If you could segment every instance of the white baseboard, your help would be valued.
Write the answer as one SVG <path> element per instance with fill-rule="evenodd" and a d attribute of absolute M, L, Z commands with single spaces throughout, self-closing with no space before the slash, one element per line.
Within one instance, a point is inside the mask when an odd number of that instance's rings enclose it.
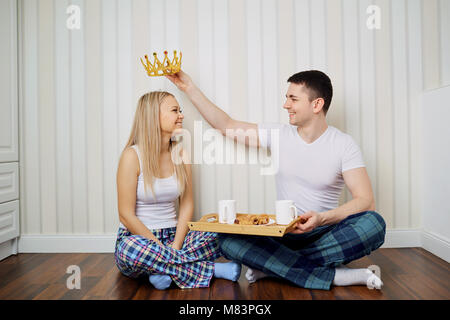
<path fill-rule="evenodd" d="M 430 252 L 439 257 L 447 262 L 450 262 L 450 243 L 449 239 L 446 239 L 436 234 L 426 230 L 423 230 L 422 235 L 422 247 L 426 250 Z"/>
<path fill-rule="evenodd" d="M 421 247 L 422 245 L 421 237 L 422 231 L 421 229 L 411 229 L 407 230 L 387 230 L 386 232 L 385 241 L 381 248 L 394 248 L 415 247 Z"/>
<path fill-rule="evenodd" d="M 116 234 L 107 234 L 105 235 L 22 235 L 19 239 L 19 252 L 22 253 L 110 253 L 114 252 L 116 238 Z"/>
<path fill-rule="evenodd" d="M 116 239 L 116 234 L 108 235 L 24 235 L 19 238 L 18 251 L 21 253 L 79 253 L 83 252 L 88 253 L 113 253 Z M 449 241 L 429 232 L 419 229 L 411 230 L 387 230 L 386 234 L 385 241 L 381 248 L 392 248 L 421 247 L 428 251 L 449 262 L 450 258 L 450 246 Z"/>

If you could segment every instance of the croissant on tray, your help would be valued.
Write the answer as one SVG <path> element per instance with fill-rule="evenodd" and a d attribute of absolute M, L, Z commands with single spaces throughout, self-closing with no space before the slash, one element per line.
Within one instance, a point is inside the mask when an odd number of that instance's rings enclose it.
<path fill-rule="evenodd" d="M 244 215 L 239 217 L 235 219 L 235 224 L 248 225 L 261 225 L 269 223 L 269 216 L 266 214 L 262 214 L 258 215 Z"/>
<path fill-rule="evenodd" d="M 260 217 L 259 218 L 258 222 L 260 222 L 257 224 L 268 224 L 270 220 L 268 215 L 266 214 L 262 214 L 258 216 Z"/>

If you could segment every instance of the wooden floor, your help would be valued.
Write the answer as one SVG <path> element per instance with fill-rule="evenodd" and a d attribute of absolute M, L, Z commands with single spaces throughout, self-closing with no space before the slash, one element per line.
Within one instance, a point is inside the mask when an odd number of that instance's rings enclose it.
<path fill-rule="evenodd" d="M 365 300 L 378 299 L 450 299 L 450 264 L 420 248 L 404 248 L 400 249 L 379 249 L 368 256 L 353 262 L 347 266 L 356 268 L 377 265 L 381 268 L 381 278 L 384 283 L 382 290 L 371 290 L 364 286 L 334 287 L 329 291 L 302 289 L 283 281 L 267 278 L 249 285 L 244 275 L 246 270 L 245 266 L 237 283 L 219 279 L 213 279 L 209 288 L 193 289 L 179 289 L 174 286 L 164 291 L 155 290 L 145 279 L 139 280 L 130 279 L 122 275 L 115 266 L 113 254 L 84 253 L 80 254 L 21 254 L 9 257 L 0 262 L 0 300 L 8 300 L 23 299 L 27 300 L 84 299 L 164 299 L 205 300 L 260 300 L 343 299 L 361 299 Z M 66 272 L 68 265 L 78 265 L 81 270 L 81 289 L 67 289 L 66 282 L 69 276 Z"/>

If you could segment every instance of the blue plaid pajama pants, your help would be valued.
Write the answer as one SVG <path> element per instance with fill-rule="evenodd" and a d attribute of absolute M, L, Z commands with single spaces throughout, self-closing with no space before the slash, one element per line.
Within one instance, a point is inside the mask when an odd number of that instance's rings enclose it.
<path fill-rule="evenodd" d="M 335 225 L 318 227 L 310 232 L 302 234 L 287 234 L 280 238 L 274 237 L 248 236 L 225 234 L 219 234 L 219 241 L 222 252 L 227 259 L 237 261 L 252 268 L 262 271 L 270 276 L 281 278 L 289 281 L 302 288 L 329 290 L 335 275 L 335 267 L 352 261 L 367 255 L 381 246 L 384 242 L 386 226 L 384 220 L 376 211 L 366 211 L 349 216 Z"/>
<path fill-rule="evenodd" d="M 119 228 L 115 248 L 115 259 L 116 265 L 122 274 L 132 278 L 136 278 L 153 274 L 158 274 L 169 275 L 178 287 L 183 288 L 191 288 L 208 287 L 214 272 L 214 260 L 220 257 L 221 253 L 218 244 L 218 238 L 217 233 L 193 231 L 189 231 L 185 239 L 181 250 L 174 249 L 168 246 L 173 243 L 176 231 L 176 227 L 160 229 L 150 230 L 159 239 L 164 246 L 162 247 L 147 238 L 137 235 L 131 234 L 127 229 Z"/>

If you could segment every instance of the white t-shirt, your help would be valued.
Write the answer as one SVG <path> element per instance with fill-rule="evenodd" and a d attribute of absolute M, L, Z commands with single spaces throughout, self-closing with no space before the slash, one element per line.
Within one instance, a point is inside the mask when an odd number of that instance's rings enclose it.
<path fill-rule="evenodd" d="M 279 152 L 278 171 L 275 176 L 278 200 L 293 200 L 300 214 L 309 211 L 323 212 L 338 207 L 340 194 L 345 184 L 342 173 L 348 170 L 365 166 L 360 149 L 351 136 L 342 132 L 335 127 L 329 126 L 323 134 L 312 143 L 306 143 L 297 132 L 297 126 L 277 123 L 263 123 L 258 125 L 258 134 L 261 147 L 272 147 L 276 141 L 271 141 L 271 129 L 279 129 Z M 272 153 L 272 157 L 277 156 Z"/>

